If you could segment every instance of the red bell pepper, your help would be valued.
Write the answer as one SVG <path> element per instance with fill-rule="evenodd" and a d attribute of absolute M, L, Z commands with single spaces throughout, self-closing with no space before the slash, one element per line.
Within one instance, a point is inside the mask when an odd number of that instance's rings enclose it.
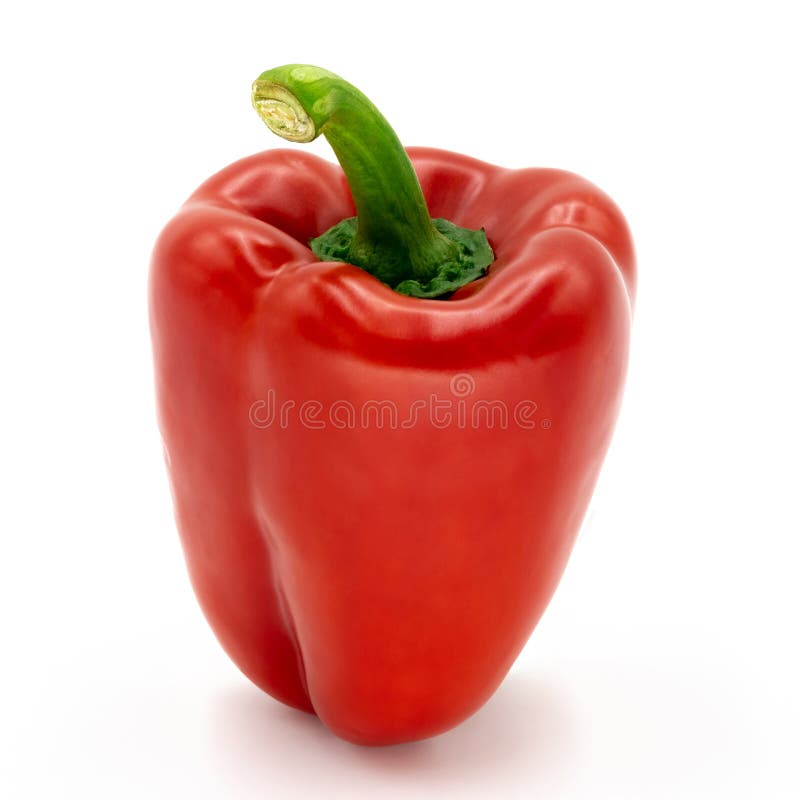
<path fill-rule="evenodd" d="M 294 142 L 326 135 L 344 169 L 296 150 L 271 150 L 239 161 L 203 183 L 163 231 L 154 251 L 149 292 L 159 415 L 182 542 L 193 586 L 210 624 L 230 657 L 255 684 L 282 702 L 316 714 L 336 734 L 354 742 L 385 745 L 444 732 L 476 711 L 496 689 L 525 643 L 555 590 L 590 498 L 617 416 L 626 368 L 634 277 L 634 253 L 625 220 L 607 196 L 577 175 L 550 169 L 507 170 L 450 152 L 403 147 L 373 105 L 342 79 L 313 67 L 294 65 L 264 73 L 254 85 L 254 105 L 272 129 Z"/>

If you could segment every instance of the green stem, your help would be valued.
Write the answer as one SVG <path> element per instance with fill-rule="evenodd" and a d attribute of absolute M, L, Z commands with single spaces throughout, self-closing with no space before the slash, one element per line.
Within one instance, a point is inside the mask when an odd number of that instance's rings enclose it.
<path fill-rule="evenodd" d="M 434 280 L 443 266 L 457 264 L 463 260 L 463 248 L 451 237 L 440 231 L 431 218 L 414 169 L 402 144 L 384 117 L 362 93 L 343 79 L 321 68 L 305 65 L 287 65 L 264 72 L 253 84 L 252 102 L 259 115 L 272 131 L 290 141 L 309 142 L 323 134 L 331 145 L 346 175 L 357 210 L 357 221 L 348 234 L 334 228 L 325 235 L 347 243 L 342 259 L 363 267 L 394 288 L 408 280 L 424 286 Z M 333 242 L 329 238 L 324 247 L 328 253 Z"/>

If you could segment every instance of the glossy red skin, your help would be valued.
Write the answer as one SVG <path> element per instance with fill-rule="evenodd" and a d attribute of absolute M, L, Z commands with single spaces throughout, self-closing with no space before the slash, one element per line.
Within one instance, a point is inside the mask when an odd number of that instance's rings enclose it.
<path fill-rule="evenodd" d="M 204 183 L 163 231 L 154 251 L 150 295 L 159 415 L 184 551 L 199 603 L 223 647 L 249 679 L 278 700 L 315 714 L 342 738 L 372 746 L 418 739 L 444 731 L 470 716 L 492 695 L 526 642 L 555 590 L 589 501 L 617 416 L 626 367 L 635 266 L 631 239 L 623 216 L 603 193 L 580 177 L 552 169 L 506 170 L 449 152 L 409 149 L 432 215 L 471 228 L 484 227 L 497 257 L 487 277 L 464 288 L 448 302 L 403 297 L 352 265 L 318 262 L 304 243 L 355 211 L 340 167 L 298 151 L 273 150 L 238 161 Z M 450 379 L 468 372 L 476 389 L 466 400 L 535 401 L 534 430 L 453 424 L 440 430 L 424 416 L 414 428 L 308 429 L 294 415 L 286 426 L 257 427 L 250 421 L 251 405 L 274 390 L 277 402 L 318 400 L 326 410 L 335 401 L 393 400 L 401 411 L 432 393 L 451 400 Z"/>

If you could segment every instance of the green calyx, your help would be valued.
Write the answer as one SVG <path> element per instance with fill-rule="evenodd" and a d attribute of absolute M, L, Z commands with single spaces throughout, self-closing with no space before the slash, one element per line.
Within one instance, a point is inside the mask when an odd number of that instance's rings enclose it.
<path fill-rule="evenodd" d="M 483 230 L 472 230 L 460 227 L 442 218 L 433 219 L 432 224 L 437 231 L 455 245 L 455 253 L 437 265 L 431 277 L 408 277 L 408 263 L 401 253 L 392 253 L 394 258 L 365 259 L 365 263 L 359 263 L 352 258 L 352 245 L 358 231 L 358 217 L 351 217 L 341 221 L 320 236 L 309 241 L 312 250 L 322 261 L 342 261 L 360 266 L 401 294 L 431 299 L 450 294 L 462 286 L 484 275 L 488 267 L 494 261 L 494 255 Z"/>
<path fill-rule="evenodd" d="M 444 298 L 460 287 L 484 275 L 495 258 L 484 231 L 461 228 L 444 219 L 432 220 L 411 162 L 392 128 L 371 102 L 353 86 L 326 70 L 306 65 L 288 65 L 264 72 L 253 84 L 253 106 L 271 130 L 289 141 L 309 142 L 324 134 L 344 170 L 355 202 L 357 217 L 343 220 L 309 243 L 312 250 L 321 260 L 343 261 L 362 268 L 401 294 L 424 298 Z"/>

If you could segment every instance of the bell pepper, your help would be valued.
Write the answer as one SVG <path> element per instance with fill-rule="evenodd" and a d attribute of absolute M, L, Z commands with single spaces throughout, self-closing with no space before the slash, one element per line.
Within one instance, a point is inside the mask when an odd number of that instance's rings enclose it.
<path fill-rule="evenodd" d="M 617 417 L 626 369 L 635 269 L 631 238 L 622 214 L 604 193 L 575 174 L 552 169 L 505 169 L 447 151 L 404 147 L 376 108 L 350 84 L 318 67 L 291 65 L 263 73 L 253 86 L 254 107 L 274 132 L 295 143 L 326 135 L 342 167 L 295 149 L 273 150 L 239 160 L 202 184 L 160 234 L 152 259 L 149 297 L 159 419 L 180 535 L 194 591 L 221 645 L 246 676 L 281 702 L 315 714 L 334 734 L 371 746 L 415 740 L 445 731 L 474 713 L 495 691 L 523 647 L 556 588 L 591 496 Z"/>

